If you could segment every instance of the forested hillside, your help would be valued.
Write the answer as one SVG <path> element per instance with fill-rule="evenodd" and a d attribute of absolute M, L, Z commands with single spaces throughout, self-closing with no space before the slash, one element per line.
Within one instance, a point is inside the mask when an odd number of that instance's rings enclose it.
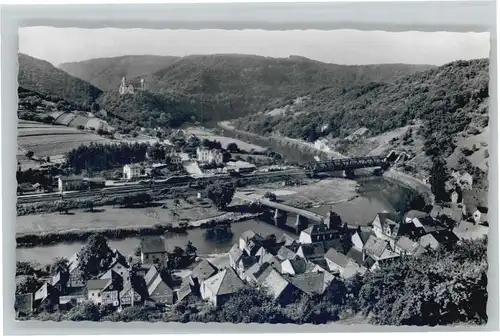
<path fill-rule="evenodd" d="M 158 58 L 158 64 L 149 56 L 128 56 L 124 58 L 91 60 L 84 62 L 62 65 L 64 69 L 101 87 L 116 91 L 122 76 L 127 73 L 132 83 L 138 83 L 139 77 L 133 78 L 134 74 L 140 73 L 146 80 L 149 91 L 171 97 L 184 96 L 196 103 L 193 108 L 201 120 L 218 120 L 236 118 L 268 108 L 280 105 L 289 100 L 326 86 L 340 90 L 344 87 L 373 81 L 390 82 L 403 75 L 430 68 L 432 66 L 398 64 L 355 66 L 328 64 L 300 57 L 275 58 L 247 55 L 194 55 L 180 58 Z M 163 67 L 153 73 L 154 66 Z"/>
<path fill-rule="evenodd" d="M 58 69 L 48 62 L 20 53 L 18 56 L 19 63 L 18 82 L 20 87 L 46 95 L 63 98 L 68 101 L 88 106 L 98 98 L 102 91 L 81 79 L 74 77 L 63 71 Z"/>
<path fill-rule="evenodd" d="M 120 84 L 122 77 L 132 78 L 155 72 L 171 64 L 179 59 L 179 57 L 171 56 L 139 55 L 134 55 L 130 56 L 125 56 L 93 59 L 80 62 L 74 62 L 59 64 L 59 68 L 74 76 L 82 79 L 94 85 L 104 91 L 110 91 L 117 90 Z"/>
<path fill-rule="evenodd" d="M 330 136 L 334 138 L 344 138 L 360 127 L 366 127 L 372 136 L 410 124 L 415 119 L 424 121 L 418 132 L 425 140 L 425 150 L 427 155 L 438 154 L 448 156 L 455 149 L 454 136 L 472 126 L 485 127 L 488 123 L 487 106 L 485 102 L 488 97 L 489 63 L 487 59 L 466 61 L 457 61 L 436 68 L 402 77 L 391 83 L 371 83 L 342 88 L 323 88 L 314 92 L 290 109 L 281 111 L 248 116 L 234 122 L 237 128 L 247 131 L 263 134 L 277 133 L 290 137 L 313 141 L 321 137 Z"/>
<path fill-rule="evenodd" d="M 139 91 L 132 95 L 121 95 L 116 92 L 106 92 L 99 98 L 99 105 L 103 108 L 119 118 L 132 125 L 151 128 L 158 127 L 163 127 L 172 128 L 179 127 L 184 123 L 190 121 L 198 120 L 197 102 L 186 95 L 178 94 L 165 95 L 144 91 Z"/>

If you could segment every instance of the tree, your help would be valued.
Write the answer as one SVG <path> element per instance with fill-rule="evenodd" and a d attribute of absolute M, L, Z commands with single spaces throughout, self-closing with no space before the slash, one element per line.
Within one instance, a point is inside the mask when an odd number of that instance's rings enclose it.
<path fill-rule="evenodd" d="M 30 150 L 26 152 L 25 155 L 30 161 L 33 157 L 34 155 L 34 152 Z"/>
<path fill-rule="evenodd" d="M 106 271 L 108 267 L 111 263 L 114 255 L 112 251 L 109 247 L 106 239 L 101 233 L 96 233 L 91 235 L 86 243 L 78 254 L 78 258 L 82 277 L 85 281 L 96 276 L 103 271 Z"/>
<path fill-rule="evenodd" d="M 34 275 L 35 271 L 35 270 L 31 263 L 29 262 L 17 261 L 16 264 L 16 276 L 19 275 Z"/>
<path fill-rule="evenodd" d="M 232 142 L 228 144 L 226 148 L 227 148 L 228 151 L 233 153 L 238 152 L 240 151 L 238 145 L 236 143 Z"/>
<path fill-rule="evenodd" d="M 433 159 L 433 164 L 430 170 L 430 176 L 429 181 L 431 186 L 431 190 L 435 197 L 436 201 L 440 202 L 441 201 L 447 201 L 449 197 L 446 191 L 445 183 L 450 178 L 446 169 L 446 164 L 441 157 L 437 157 Z"/>
<path fill-rule="evenodd" d="M 99 307 L 92 302 L 88 301 L 81 303 L 71 309 L 67 314 L 67 318 L 72 321 L 99 321 L 101 318 Z"/>
<path fill-rule="evenodd" d="M 65 286 L 69 280 L 69 260 L 63 257 L 58 257 L 53 260 L 55 261 L 50 265 L 50 271 L 51 275 L 55 275 L 59 273 L 60 275 L 60 280 L 64 287 Z"/>
<path fill-rule="evenodd" d="M 186 243 L 186 248 L 185 250 L 187 255 L 192 256 L 196 256 L 197 252 L 197 248 L 195 247 L 191 241 L 188 241 L 187 245 Z"/>
<path fill-rule="evenodd" d="M 20 294 L 33 293 L 37 291 L 40 287 L 42 284 L 42 282 L 38 280 L 38 279 L 31 275 L 26 275 L 22 276 L 16 277 L 16 294 Z"/>
<path fill-rule="evenodd" d="M 68 268 L 69 260 L 63 257 L 56 257 L 50 267 L 50 271 L 51 275 L 54 275 L 58 273 L 67 273 L 69 270 L 69 266 Z"/>
<path fill-rule="evenodd" d="M 219 210 L 227 210 L 227 205 L 231 203 L 233 197 L 235 192 L 235 186 L 231 183 L 215 183 L 208 186 L 205 191 L 207 196 L 212 202 Z"/>

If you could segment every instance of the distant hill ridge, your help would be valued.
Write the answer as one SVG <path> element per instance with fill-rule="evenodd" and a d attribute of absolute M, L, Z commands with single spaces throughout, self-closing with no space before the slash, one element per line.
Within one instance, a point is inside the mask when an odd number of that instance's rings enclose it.
<path fill-rule="evenodd" d="M 18 55 L 19 66 L 18 79 L 19 86 L 28 90 L 35 91 L 44 94 L 63 98 L 65 100 L 89 106 L 92 102 L 96 101 L 103 91 L 79 78 L 72 76 L 66 72 L 57 68 L 50 63 L 46 61 L 20 53 Z"/>
<path fill-rule="evenodd" d="M 306 94 L 323 87 L 341 89 L 350 86 L 372 82 L 392 82 L 402 76 L 435 67 L 428 65 L 417 65 L 395 64 L 349 66 L 325 63 L 302 57 L 274 58 L 255 55 L 225 54 L 191 55 L 183 57 L 140 55 L 93 59 L 85 61 L 61 64 L 60 68 L 73 75 L 88 81 L 106 91 L 106 97 L 117 91 L 122 77 L 126 75 L 130 83 L 138 83 L 141 77 L 145 79 L 150 92 L 171 97 L 183 96 L 194 104 L 190 110 L 197 115 L 197 120 L 219 120 L 236 118 L 281 105 L 285 101 Z M 109 101 L 105 96 L 102 100 Z"/>

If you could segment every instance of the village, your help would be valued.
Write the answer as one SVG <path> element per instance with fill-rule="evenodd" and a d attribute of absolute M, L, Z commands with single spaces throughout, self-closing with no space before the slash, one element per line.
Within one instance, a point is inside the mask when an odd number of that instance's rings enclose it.
<path fill-rule="evenodd" d="M 116 249 L 111 252 L 112 258 L 106 267 L 90 278 L 82 276 L 81 262 L 82 254 L 76 253 L 64 262 L 64 267 L 50 276 L 39 279 L 44 284 L 34 292 L 16 295 L 16 313 L 20 316 L 68 309 L 85 301 L 119 311 L 130 306 L 147 306 L 163 311 L 170 306 L 182 303 L 204 301 L 218 308 L 248 285 L 256 285 L 267 290 L 280 305 L 288 305 L 302 295 L 311 296 L 323 294 L 333 279 L 343 281 L 375 272 L 382 266 L 401 258 L 418 257 L 428 250 L 449 249 L 466 240 L 483 238 L 488 232 L 487 209 L 467 207 L 465 201 L 454 196 L 451 204 L 433 205 L 428 212 L 411 210 L 402 216 L 394 213 L 379 213 L 367 227 L 353 228 L 343 221 L 337 213 L 329 211 L 324 223 L 311 224 L 295 238 L 285 232 L 281 237 L 272 236 L 264 237 L 250 230 L 243 233 L 227 253 L 217 256 L 202 257 L 196 255 L 196 247 L 191 246 L 190 251 L 175 247 L 174 252 L 168 247 L 164 238 L 159 236 L 143 236 L 135 255 L 126 257 Z M 186 269 L 171 269 L 169 258 L 181 258 L 183 253 L 193 257 L 193 264 Z M 467 186 L 461 175 L 456 175 L 455 185 Z M 182 277 L 171 275 L 179 273 Z"/>

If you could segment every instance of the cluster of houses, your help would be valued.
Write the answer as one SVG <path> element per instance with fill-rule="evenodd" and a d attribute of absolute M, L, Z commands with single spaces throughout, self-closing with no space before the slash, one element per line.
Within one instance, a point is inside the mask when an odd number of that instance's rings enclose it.
<path fill-rule="evenodd" d="M 454 246 L 464 239 L 480 239 L 488 233 L 487 211 L 478 207 L 471 213 L 469 208 L 435 205 L 429 212 L 411 210 L 403 216 L 386 212 L 378 213 L 370 225 L 358 229 L 349 228 L 336 213 L 331 211 L 324 222 L 311 225 L 300 232 L 298 238 L 285 233 L 278 239 L 265 238 L 252 231 L 245 231 L 228 252 L 229 264 L 222 267 L 202 259 L 187 277 L 180 284 L 161 274 L 155 266 L 156 262 L 168 259 L 168 255 L 164 239 L 160 237 L 146 237 L 141 241 L 140 250 L 141 267 L 135 273 L 143 280 L 140 287 L 131 278 L 131 269 L 124 256 L 114 249 L 114 259 L 109 267 L 94 279 L 84 281 L 80 276 L 78 258 L 76 254 L 69 260 L 69 275 L 56 274 L 49 279 L 34 293 L 15 296 L 17 312 L 26 313 L 39 309 L 47 302 L 63 305 L 73 302 L 91 301 L 98 305 L 112 305 L 118 309 L 139 304 L 167 305 L 197 297 L 220 306 L 247 284 L 252 283 L 268 288 L 271 294 L 282 303 L 290 302 L 300 294 L 312 295 L 323 294 L 331 280 L 335 278 L 346 279 L 378 270 L 383 264 L 404 256 L 419 256 L 428 248 L 436 249 L 442 246 Z"/>

